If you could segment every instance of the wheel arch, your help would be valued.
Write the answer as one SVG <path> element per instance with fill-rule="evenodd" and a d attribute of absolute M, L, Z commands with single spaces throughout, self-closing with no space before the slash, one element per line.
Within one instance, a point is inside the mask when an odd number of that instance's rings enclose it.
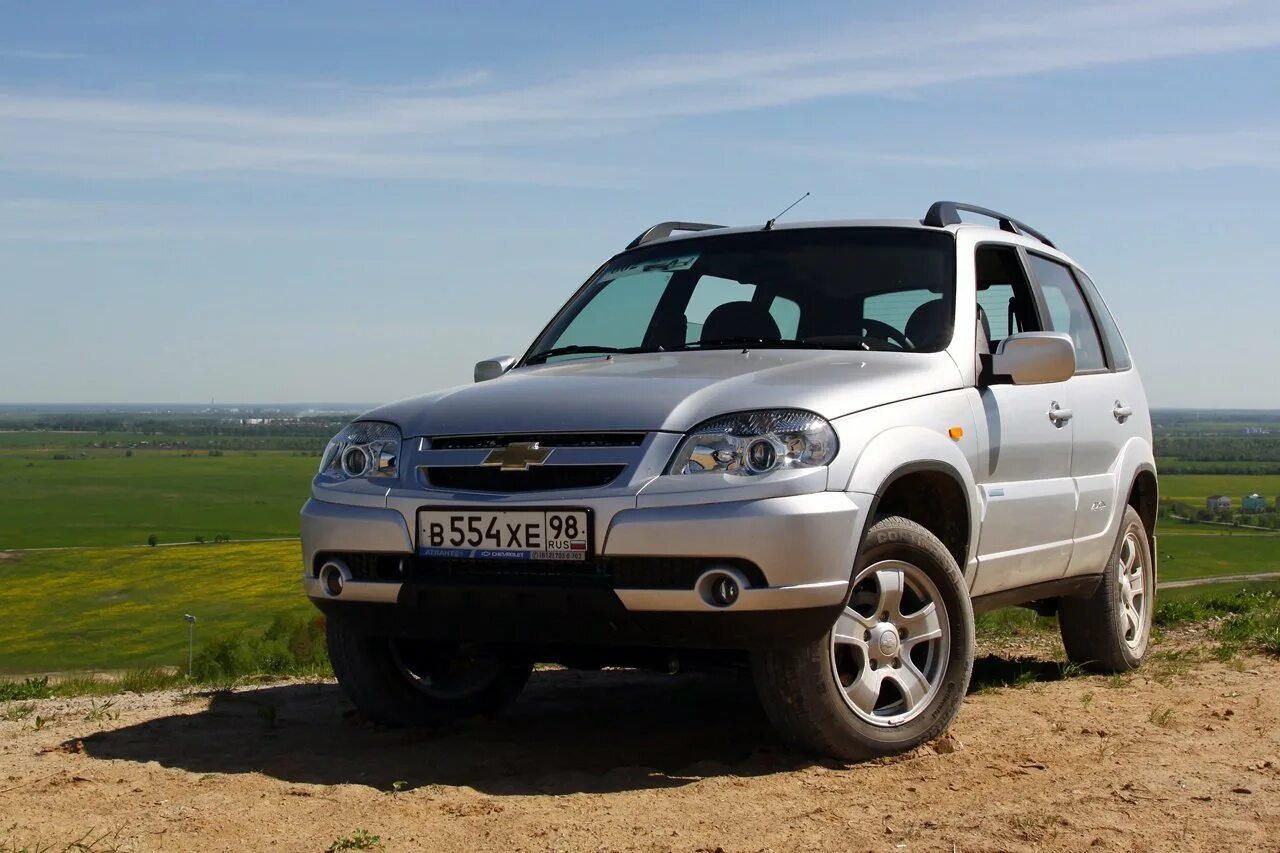
<path fill-rule="evenodd" d="M 981 514 L 976 487 L 967 459 L 955 443 L 929 430 L 917 426 L 889 430 L 873 439 L 861 453 L 850 480 L 849 490 L 872 496 L 866 520 L 858 542 L 858 554 L 862 549 L 867 531 L 877 518 L 889 514 L 899 514 L 919 523 L 940 539 L 952 554 L 966 579 L 971 583 Z"/>
<path fill-rule="evenodd" d="M 1158 480 L 1154 466 L 1149 464 L 1142 464 L 1137 468 L 1130 484 L 1125 504 L 1134 508 L 1142 519 L 1151 549 L 1153 561 L 1156 561 L 1156 524 L 1158 513 L 1158 497 L 1159 493 Z"/>
<path fill-rule="evenodd" d="M 1131 482 L 1126 503 L 1138 511 L 1149 531 L 1154 529 L 1157 514 L 1158 500 L 1158 481 L 1154 467 L 1143 465 L 1136 470 Z"/>
<path fill-rule="evenodd" d="M 951 553 L 963 572 L 970 554 L 970 509 L 965 496 L 963 479 L 952 467 L 935 461 L 904 464 L 892 472 L 873 499 L 869 515 L 869 523 L 880 517 L 896 515 L 916 521 L 938 537 Z"/>

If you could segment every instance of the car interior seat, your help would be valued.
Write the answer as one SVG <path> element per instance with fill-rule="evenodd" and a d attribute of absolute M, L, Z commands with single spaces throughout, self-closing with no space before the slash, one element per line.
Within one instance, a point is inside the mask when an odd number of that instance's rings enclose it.
<path fill-rule="evenodd" d="M 702 342 L 715 340 L 740 338 L 758 340 L 777 340 L 781 338 L 779 326 L 766 308 L 749 301 L 736 301 L 722 304 L 710 312 L 703 325 L 700 337 Z"/>

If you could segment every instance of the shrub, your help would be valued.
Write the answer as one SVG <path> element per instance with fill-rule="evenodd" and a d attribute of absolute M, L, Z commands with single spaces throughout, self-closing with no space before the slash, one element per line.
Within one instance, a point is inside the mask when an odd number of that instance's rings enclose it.
<path fill-rule="evenodd" d="M 276 616 L 263 633 L 241 632 L 211 640 L 194 657 L 191 676 L 200 681 L 223 683 L 248 675 L 298 675 L 327 673 L 329 669 L 324 641 L 323 618 L 319 616 Z"/>
<path fill-rule="evenodd" d="M 155 547 L 158 543 L 158 539 L 157 535 L 153 533 L 148 536 L 147 540 L 147 544 L 152 547 Z"/>
<path fill-rule="evenodd" d="M 27 678 L 22 681 L 0 681 L 0 701 L 45 699 L 52 695 L 48 677 L 40 677 L 38 678 Z"/>

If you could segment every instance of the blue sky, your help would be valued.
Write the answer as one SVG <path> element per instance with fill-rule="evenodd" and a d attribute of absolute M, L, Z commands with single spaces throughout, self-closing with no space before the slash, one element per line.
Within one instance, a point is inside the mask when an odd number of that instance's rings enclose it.
<path fill-rule="evenodd" d="M 1128 3 L 390 3 L 51 3 L 0 2 L 0 401 L 384 401 L 467 381 L 475 359 L 522 350 L 560 302 L 606 257 L 654 221 L 676 218 L 740 224 L 763 221 L 805 191 L 813 192 L 793 218 L 919 217 L 935 198 L 960 198 L 1007 210 L 1044 230 L 1091 272 L 1122 324 L 1156 405 L 1280 407 L 1280 4 L 1270 0 L 1140 0 Z"/>

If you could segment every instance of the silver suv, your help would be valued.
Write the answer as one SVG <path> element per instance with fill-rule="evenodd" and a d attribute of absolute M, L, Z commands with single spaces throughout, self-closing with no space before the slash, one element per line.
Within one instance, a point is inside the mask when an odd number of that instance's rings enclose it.
<path fill-rule="evenodd" d="M 1058 614 L 1069 659 L 1106 672 L 1137 668 L 1147 651 L 1154 595 L 1157 488 L 1147 401 L 1124 341 L 1089 277 L 1042 234 L 1007 215 L 965 204 L 938 201 L 921 221 L 847 221 L 731 228 L 673 221 L 651 227 L 591 276 L 522 355 L 479 362 L 473 384 L 387 405 L 353 422 L 329 444 L 302 515 L 305 591 L 326 614 L 329 652 L 341 687 L 369 718 L 388 725 L 422 725 L 500 709 L 516 698 L 537 660 L 577 667 L 742 664 L 752 670 L 761 701 L 780 733 L 803 748 L 849 761 L 900 752 L 940 735 L 958 711 L 973 669 L 975 612 L 1016 603 Z M 961 210 L 993 218 L 999 228 L 961 222 Z"/>

